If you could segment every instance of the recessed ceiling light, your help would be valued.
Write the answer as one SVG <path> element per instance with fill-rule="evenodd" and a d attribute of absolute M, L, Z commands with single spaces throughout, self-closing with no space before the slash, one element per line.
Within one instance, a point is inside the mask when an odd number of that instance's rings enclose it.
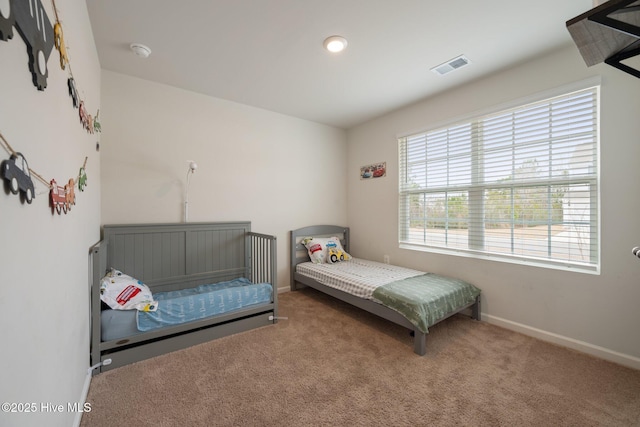
<path fill-rule="evenodd" d="M 347 41 L 344 37 L 335 35 L 331 36 L 324 40 L 324 48 L 333 53 L 341 52 L 343 50 L 347 47 Z"/>
<path fill-rule="evenodd" d="M 151 49 L 148 47 L 142 44 L 137 43 L 133 43 L 130 45 L 130 49 L 138 56 L 142 58 L 148 58 L 151 53 Z"/>

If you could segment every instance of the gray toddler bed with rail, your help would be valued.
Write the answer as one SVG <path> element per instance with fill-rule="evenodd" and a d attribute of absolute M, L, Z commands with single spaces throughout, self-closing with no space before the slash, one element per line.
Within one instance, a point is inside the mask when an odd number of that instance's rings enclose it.
<path fill-rule="evenodd" d="M 103 225 L 103 239 L 91 248 L 91 363 L 96 373 L 225 336 L 272 324 L 277 322 L 276 240 L 274 236 L 251 232 L 251 222 L 232 222 L 155 224 Z M 152 313 L 135 310 L 113 310 L 101 301 L 101 281 L 110 268 L 121 271 L 147 285 L 158 301 L 158 310 Z"/>
<path fill-rule="evenodd" d="M 344 250 L 349 254 L 349 228 L 330 225 L 320 225 L 291 230 L 291 290 L 296 290 L 299 285 L 306 285 L 390 321 L 409 329 L 414 334 L 414 352 L 419 355 L 426 355 L 426 337 L 429 327 L 453 315 L 470 308 L 473 319 L 480 320 L 480 289 L 464 281 L 448 277 L 355 258 L 351 260 L 333 264 L 325 263 L 312 263 L 307 249 L 301 240 L 310 237 L 324 238 L 334 236 L 339 238 Z"/>

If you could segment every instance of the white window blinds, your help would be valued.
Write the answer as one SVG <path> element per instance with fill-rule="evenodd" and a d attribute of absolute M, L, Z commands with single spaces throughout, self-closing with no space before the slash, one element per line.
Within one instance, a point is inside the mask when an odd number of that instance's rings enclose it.
<path fill-rule="evenodd" d="M 494 257 L 516 262 L 532 262 L 552 266 L 566 266 L 595 271 L 599 264 L 598 173 L 598 86 L 462 122 L 449 127 L 399 138 L 399 240 L 402 247 L 463 253 Z"/>

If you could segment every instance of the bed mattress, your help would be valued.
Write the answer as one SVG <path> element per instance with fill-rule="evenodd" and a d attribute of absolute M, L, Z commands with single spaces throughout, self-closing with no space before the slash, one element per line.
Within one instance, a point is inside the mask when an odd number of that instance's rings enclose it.
<path fill-rule="evenodd" d="M 109 309 L 101 311 L 101 335 L 102 341 L 109 341 L 132 336 L 141 333 L 143 333 L 137 329 L 137 317 L 136 310 L 116 310 Z"/>
<path fill-rule="evenodd" d="M 151 312 L 146 312 L 135 310 L 104 310 L 101 314 L 101 333 L 102 341 L 107 341 L 123 338 L 168 326 L 172 326 L 227 313 L 243 308 L 262 303 L 271 303 L 273 291 L 271 284 L 267 283 L 260 283 L 254 284 L 242 277 L 231 281 L 209 284 L 182 290 L 154 293 L 153 297 L 158 303 L 157 311 Z"/>
<path fill-rule="evenodd" d="M 376 288 L 397 281 L 426 274 L 424 272 L 397 266 L 357 258 L 353 258 L 349 261 L 332 264 L 319 264 L 307 262 L 296 265 L 296 271 L 317 281 L 322 284 L 326 285 L 365 299 L 371 299 Z"/>

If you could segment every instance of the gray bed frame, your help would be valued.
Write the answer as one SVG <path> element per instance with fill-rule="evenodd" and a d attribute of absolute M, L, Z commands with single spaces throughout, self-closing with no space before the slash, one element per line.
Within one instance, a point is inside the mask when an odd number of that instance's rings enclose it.
<path fill-rule="evenodd" d="M 329 225 L 317 225 L 302 228 L 291 231 L 291 290 L 296 291 L 299 285 L 308 286 L 385 319 L 411 330 L 414 337 L 414 352 L 421 356 L 426 354 L 426 334 L 417 329 L 412 323 L 399 313 L 379 303 L 358 297 L 337 289 L 325 285 L 313 279 L 296 272 L 296 264 L 310 261 L 307 250 L 301 242 L 304 237 L 313 236 L 335 236 L 339 237 L 346 252 L 350 254 L 350 231 L 348 227 Z M 472 318 L 480 321 L 480 295 L 473 303 L 460 308 L 447 314 L 441 321 L 453 315 L 470 308 Z"/>
<path fill-rule="evenodd" d="M 102 240 L 90 249 L 91 275 L 91 344 L 90 355 L 93 374 L 225 336 L 272 324 L 277 322 L 276 237 L 253 232 L 249 221 L 235 222 L 103 225 Z M 171 326 L 118 339 L 103 341 L 101 337 L 101 315 L 100 280 L 109 268 L 115 268 L 143 282 L 154 292 L 158 292 L 182 289 L 244 277 L 255 283 L 271 283 L 273 290 L 272 302 L 257 304 L 231 312 L 175 326 Z"/>

